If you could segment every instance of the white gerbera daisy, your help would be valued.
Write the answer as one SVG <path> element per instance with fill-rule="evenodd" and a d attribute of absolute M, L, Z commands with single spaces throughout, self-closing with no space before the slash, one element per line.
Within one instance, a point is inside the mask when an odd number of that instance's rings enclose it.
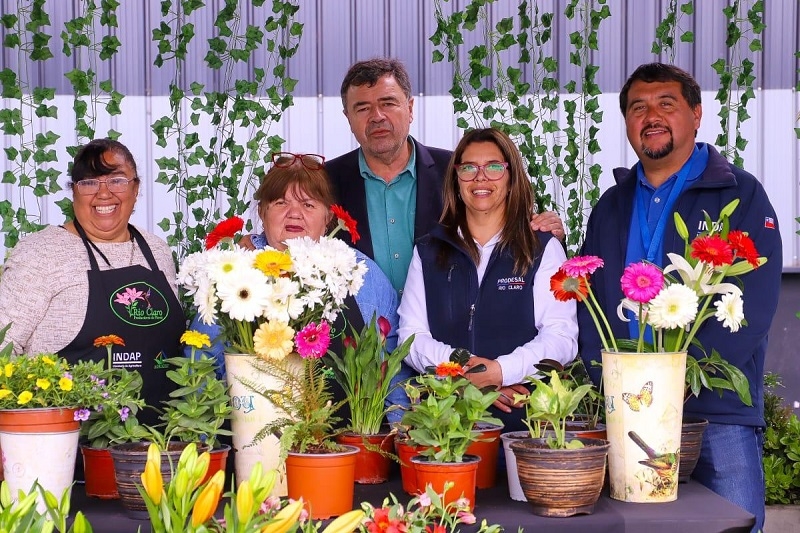
<path fill-rule="evenodd" d="M 222 250 L 216 249 L 209 252 L 209 261 L 207 269 L 212 280 L 218 282 L 226 278 L 233 277 L 238 277 L 243 270 L 254 270 L 253 265 L 255 253 L 250 253 L 240 250 Z"/>
<path fill-rule="evenodd" d="M 218 300 L 216 292 L 210 282 L 206 278 L 198 287 L 194 299 L 198 309 L 202 322 L 208 325 L 216 323 L 217 319 L 217 308 Z"/>
<path fill-rule="evenodd" d="M 718 300 L 713 303 L 717 308 L 715 315 L 718 321 L 723 322 L 723 326 L 730 329 L 731 332 L 737 332 L 739 329 L 744 318 L 743 305 L 743 301 L 741 296 L 734 293 L 726 293 Z"/>
<path fill-rule="evenodd" d="M 648 323 L 659 329 L 686 328 L 696 317 L 699 300 L 696 292 L 682 284 L 670 284 L 659 292 L 649 304 L 649 310 L 647 318 Z"/>
<path fill-rule="evenodd" d="M 264 314 L 264 310 L 268 303 L 267 281 L 265 275 L 254 268 L 244 268 L 235 276 L 226 276 L 217 283 L 217 291 L 221 304 L 221 311 L 228 314 L 232 320 L 252 321 Z"/>

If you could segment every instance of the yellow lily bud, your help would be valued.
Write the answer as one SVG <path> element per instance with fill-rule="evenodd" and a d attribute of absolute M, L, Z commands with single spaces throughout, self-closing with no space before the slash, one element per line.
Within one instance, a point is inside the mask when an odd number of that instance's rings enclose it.
<path fill-rule="evenodd" d="M 253 510 L 254 499 L 249 480 L 244 480 L 239 486 L 236 492 L 236 507 L 238 519 L 240 523 L 245 523 L 251 518 Z"/>
<path fill-rule="evenodd" d="M 348 512 L 340 516 L 331 522 L 321 533 L 351 533 L 356 530 L 363 520 L 365 516 L 364 510 L 357 509 Z"/>
<path fill-rule="evenodd" d="M 157 470 L 160 470 L 161 464 L 161 453 L 158 445 L 154 443 L 150 443 L 147 454 L 147 463 L 153 462 L 155 465 Z"/>
<path fill-rule="evenodd" d="M 199 494 L 193 508 L 191 521 L 192 527 L 196 528 L 210 519 L 216 510 L 222 491 L 224 484 L 224 471 L 219 470 L 215 473 Z"/>
<path fill-rule="evenodd" d="M 205 477 L 209 467 L 210 459 L 210 452 L 203 452 L 197 459 L 195 462 L 194 467 L 192 474 L 194 480 L 194 487 L 192 488 L 197 488 L 201 483 Z"/>
<path fill-rule="evenodd" d="M 142 486 L 144 487 L 146 493 L 155 505 L 159 505 L 161 501 L 163 490 L 163 480 L 160 469 L 157 467 L 156 462 L 152 461 L 148 458 L 144 471 L 141 475 Z"/>
<path fill-rule="evenodd" d="M 178 470 L 185 469 L 192 473 L 197 457 L 197 451 L 195 443 L 189 443 L 183 450 L 179 458 L 178 463 Z"/>
<path fill-rule="evenodd" d="M 298 520 L 303 507 L 303 500 L 297 500 L 289 504 L 277 513 L 271 522 L 266 525 L 261 529 L 261 533 L 287 533 L 295 524 Z"/>
<path fill-rule="evenodd" d="M 174 491 L 175 495 L 178 499 L 182 499 L 189 489 L 189 472 L 184 469 L 179 469 L 176 474 L 171 483 L 171 486 L 174 486 Z"/>

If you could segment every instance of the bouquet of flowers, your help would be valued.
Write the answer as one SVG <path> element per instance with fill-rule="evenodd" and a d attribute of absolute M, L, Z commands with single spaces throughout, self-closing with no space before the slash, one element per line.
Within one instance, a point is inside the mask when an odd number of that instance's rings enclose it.
<path fill-rule="evenodd" d="M 624 312 L 632 311 L 638 319 L 638 337 L 634 339 L 618 339 L 614 337 L 611 327 L 592 291 L 588 277 L 604 264 L 601 258 L 594 256 L 577 256 L 567 260 L 551 279 L 551 290 L 559 301 L 575 300 L 585 303 L 593 319 L 605 351 L 672 352 L 686 351 L 690 345 L 698 345 L 695 336 L 704 322 L 713 317 L 734 333 L 746 324 L 743 311 L 742 291 L 738 285 L 727 280 L 743 275 L 764 264 L 767 259 L 759 256 L 753 241 L 744 232 L 730 229 L 728 219 L 740 201 L 734 200 L 722 209 L 719 221 L 713 221 L 706 215 L 708 229 L 690 242 L 688 228 L 678 213 L 674 214 L 676 229 L 685 244 L 684 255 L 667 253 L 670 264 L 662 269 L 649 262 L 632 263 L 626 267 L 620 281 L 624 297 L 618 307 L 618 318 L 629 321 Z M 700 382 L 704 381 L 711 388 L 718 387 L 736 390 L 743 402 L 750 405 L 748 382 L 740 370 L 724 361 L 715 351 L 702 360 L 707 368 L 722 371 L 729 383 L 708 380 L 708 376 L 698 376 L 691 388 L 693 393 L 699 393 Z M 687 369 L 702 370 L 690 356 L 687 360 Z M 647 340 L 648 327 L 653 341 Z"/>

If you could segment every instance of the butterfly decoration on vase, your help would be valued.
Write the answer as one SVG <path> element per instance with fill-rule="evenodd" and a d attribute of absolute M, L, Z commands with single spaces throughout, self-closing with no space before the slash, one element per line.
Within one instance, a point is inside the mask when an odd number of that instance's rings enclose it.
<path fill-rule="evenodd" d="M 622 400 L 629 406 L 632 411 L 639 412 L 644 407 L 650 407 L 652 403 L 653 383 L 652 381 L 647 381 L 642 387 L 640 392 L 638 394 L 634 393 L 622 392 Z"/>

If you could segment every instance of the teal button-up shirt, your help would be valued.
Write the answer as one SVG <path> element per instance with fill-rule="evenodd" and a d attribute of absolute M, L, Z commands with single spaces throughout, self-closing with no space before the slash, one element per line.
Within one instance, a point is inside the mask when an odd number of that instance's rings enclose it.
<path fill-rule="evenodd" d="M 359 150 L 359 171 L 365 182 L 367 205 L 367 211 L 375 261 L 391 281 L 392 286 L 400 293 L 403 289 L 411 260 L 413 249 L 416 208 L 417 179 L 416 174 L 416 151 L 412 148 L 411 156 L 405 169 L 387 183 L 380 177 L 375 175 L 368 167 L 362 151 Z"/>

